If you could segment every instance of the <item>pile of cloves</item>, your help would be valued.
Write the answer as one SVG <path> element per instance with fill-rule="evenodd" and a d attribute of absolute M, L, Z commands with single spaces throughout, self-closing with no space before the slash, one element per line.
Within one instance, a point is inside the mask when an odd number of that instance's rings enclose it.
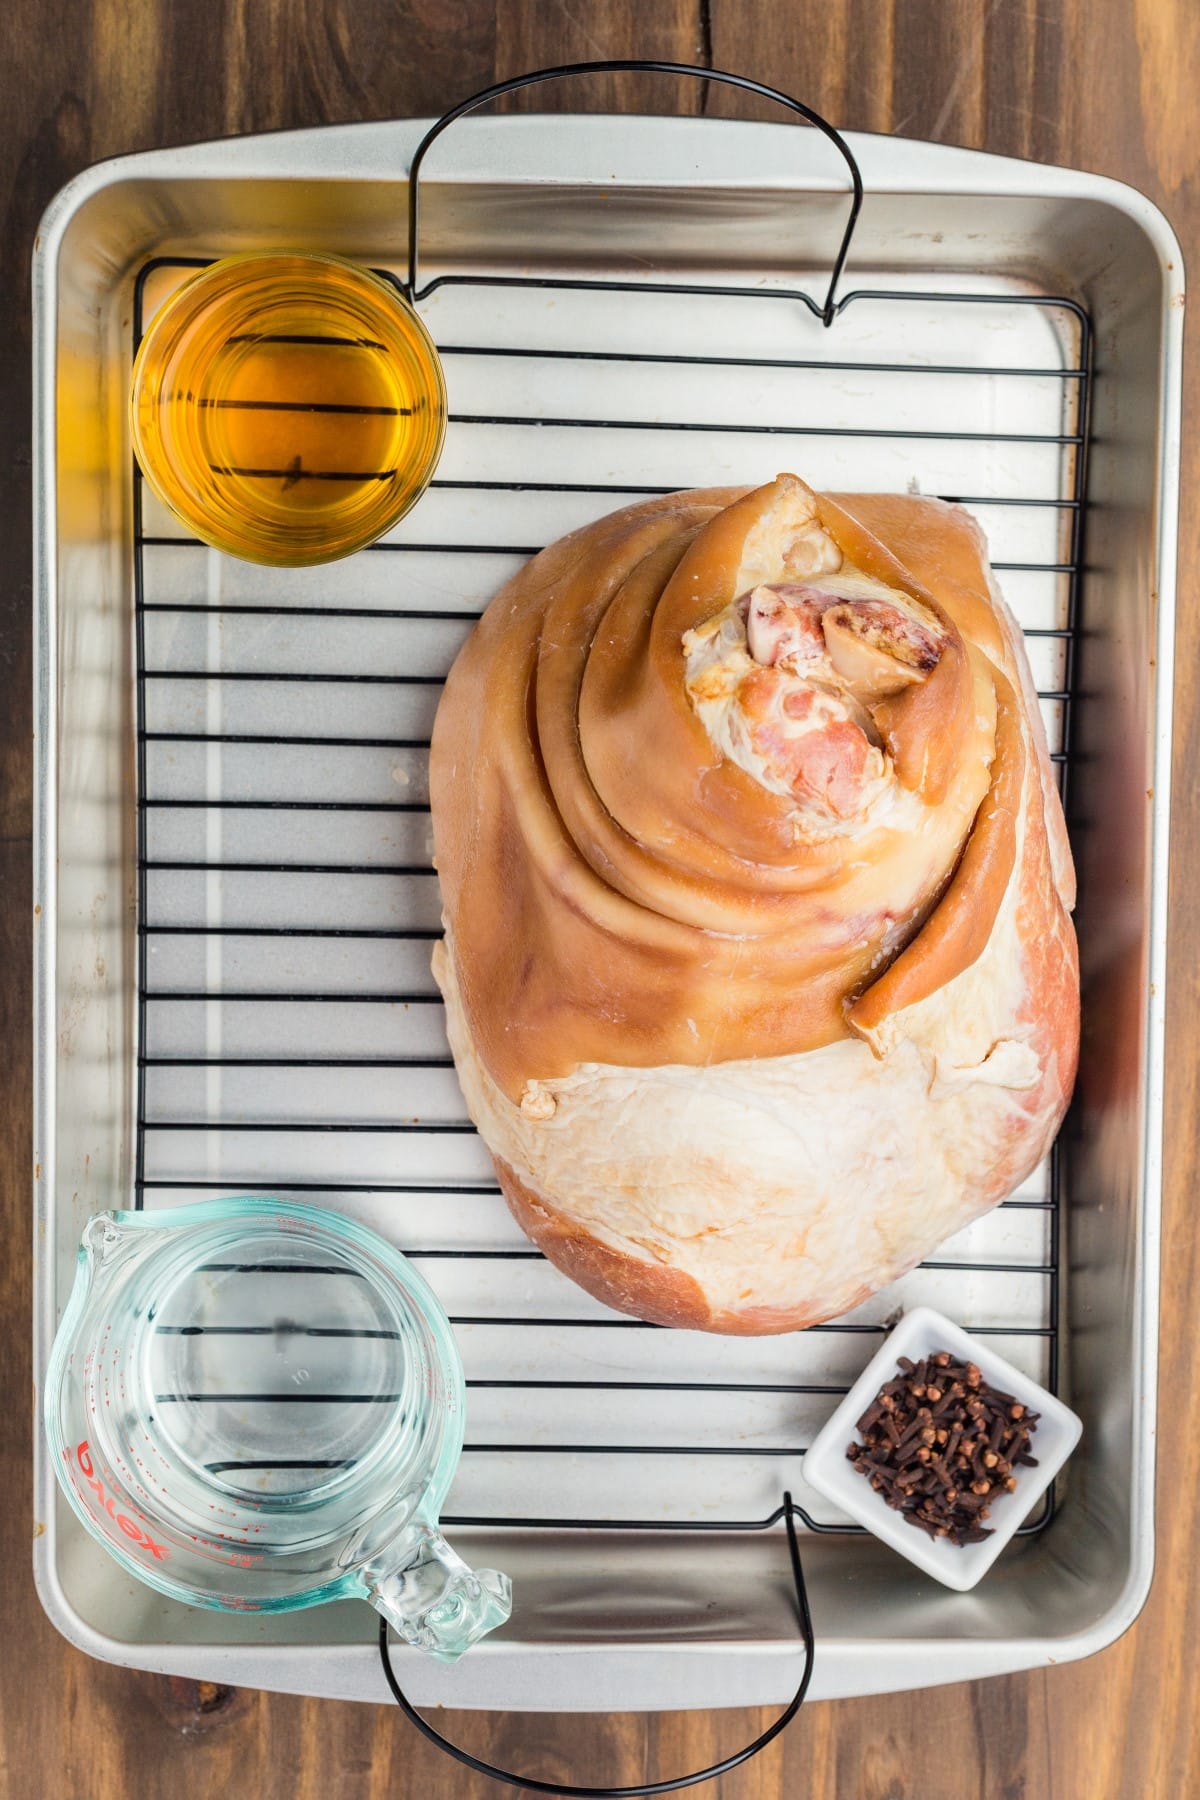
<path fill-rule="evenodd" d="M 1011 1395 L 988 1386 L 975 1363 L 959 1363 L 946 1351 L 935 1352 L 917 1362 L 905 1357 L 898 1358 L 899 1375 L 886 1383 L 856 1424 L 863 1441 L 849 1444 L 846 1455 L 887 1504 L 900 1512 L 906 1523 L 957 1545 L 977 1543 L 992 1535 L 985 1525 L 993 1499 L 1017 1486 L 1016 1468 L 1038 1464 L 1030 1449 L 1030 1437 L 1040 1417 Z"/>

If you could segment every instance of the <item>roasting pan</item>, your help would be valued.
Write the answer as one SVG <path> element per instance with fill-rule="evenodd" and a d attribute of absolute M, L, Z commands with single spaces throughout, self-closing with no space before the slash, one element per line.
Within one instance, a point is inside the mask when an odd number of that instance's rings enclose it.
<path fill-rule="evenodd" d="M 655 1709 L 766 1704 L 793 1693 L 800 1659 L 780 1500 L 793 1494 L 817 1636 L 814 1697 L 898 1690 L 1080 1658 L 1111 1642 L 1135 1618 L 1151 1584 L 1165 919 L 1183 269 L 1170 227 L 1136 191 L 1093 176 L 918 143 L 851 135 L 866 192 L 832 323 L 820 317 L 848 206 L 844 170 L 821 135 L 799 127 L 690 119 L 513 116 L 465 120 L 436 145 L 422 172 L 421 308 L 447 363 L 452 419 L 437 483 L 386 545 L 326 569 L 272 572 L 233 562 L 186 539 L 135 480 L 124 403 L 139 322 L 190 266 L 230 250 L 307 245 L 406 273 L 406 178 L 423 122 L 325 128 L 133 156 L 90 169 L 60 193 L 42 220 L 34 261 L 36 481 L 36 1378 L 40 1381 L 84 1222 L 94 1210 L 268 1189 L 354 1212 L 416 1255 L 455 1319 L 469 1379 L 468 1451 L 447 1509 L 470 1560 L 512 1571 L 513 1621 L 451 1671 L 394 1654 L 410 1696 L 421 1704 L 512 1709 Z M 465 1124 L 427 961 L 439 914 L 429 855 L 424 754 L 439 680 L 479 607 L 533 548 L 628 499 L 680 486 L 765 480 L 784 468 L 829 488 L 905 488 L 967 500 L 988 529 L 1000 580 L 1024 627 L 1066 796 L 1079 875 L 1085 1042 L 1076 1104 L 1052 1160 L 1019 1194 L 844 1321 L 800 1336 L 738 1341 L 649 1329 L 604 1311 L 535 1255 L 509 1222 L 481 1145 Z M 900 1308 L 939 1305 L 1059 1391 L 1084 1420 L 1083 1440 L 1055 1494 L 973 1594 L 942 1591 L 804 1489 L 801 1452 Z M 82 1530 L 57 1493 L 43 1445 L 36 1468 L 35 1571 L 46 1612 L 73 1643 L 111 1662 L 242 1685 L 379 1701 L 387 1697 L 366 1607 L 255 1617 L 189 1611 L 126 1579 Z"/>

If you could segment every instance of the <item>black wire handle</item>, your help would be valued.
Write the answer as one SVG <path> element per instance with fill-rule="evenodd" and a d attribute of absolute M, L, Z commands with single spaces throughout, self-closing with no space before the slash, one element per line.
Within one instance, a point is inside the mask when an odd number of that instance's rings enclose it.
<path fill-rule="evenodd" d="M 400 1687 L 391 1664 L 387 1620 L 380 1618 L 379 1640 L 381 1661 L 389 1688 L 405 1716 L 430 1742 L 472 1770 L 506 1784 L 541 1794 L 566 1797 L 570 1800 L 640 1800 L 644 1797 L 669 1793 L 716 1778 L 754 1757 L 785 1729 L 801 1707 L 810 1682 L 814 1657 L 814 1632 L 794 1522 L 792 1496 L 785 1492 L 782 1505 L 766 1524 L 774 1523 L 781 1515 L 785 1521 L 805 1662 L 798 1689 L 782 1714 L 753 1742 L 723 1760 L 700 1771 L 656 1783 L 617 1788 L 586 1787 L 555 1783 L 515 1774 L 488 1763 L 447 1739 L 417 1712 Z"/>
<path fill-rule="evenodd" d="M 809 306 L 828 328 L 836 317 L 836 291 L 863 202 L 863 184 L 857 161 L 841 134 L 815 110 L 786 94 L 749 77 L 688 64 L 634 59 L 617 59 L 568 64 L 530 72 L 483 89 L 445 113 L 425 134 L 413 157 L 409 173 L 408 210 L 408 296 L 415 303 L 432 291 L 432 285 L 418 291 L 419 257 L 420 174 L 424 158 L 435 140 L 461 117 L 495 99 L 524 88 L 567 76 L 625 72 L 672 74 L 725 84 L 774 102 L 805 119 L 825 135 L 844 159 L 852 181 L 852 197 L 847 221 L 833 267 L 823 307 L 808 299 Z"/>

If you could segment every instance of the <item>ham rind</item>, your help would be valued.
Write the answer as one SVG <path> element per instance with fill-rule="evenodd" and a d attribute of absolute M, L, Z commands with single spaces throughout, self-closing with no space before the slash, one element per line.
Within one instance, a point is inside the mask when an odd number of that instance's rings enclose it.
<path fill-rule="evenodd" d="M 1070 854 L 1020 638 L 992 585 L 979 528 L 962 510 L 910 496 L 822 496 L 786 475 L 763 489 L 665 496 L 602 520 L 536 556 L 493 602 L 453 668 L 434 728 L 430 791 L 447 934 L 433 956 L 460 1081 L 516 1218 L 555 1263 L 610 1306 L 661 1323 L 741 1334 L 795 1329 L 837 1315 L 887 1284 L 1020 1182 L 1045 1152 L 1070 1097 L 1079 1035 Z"/>

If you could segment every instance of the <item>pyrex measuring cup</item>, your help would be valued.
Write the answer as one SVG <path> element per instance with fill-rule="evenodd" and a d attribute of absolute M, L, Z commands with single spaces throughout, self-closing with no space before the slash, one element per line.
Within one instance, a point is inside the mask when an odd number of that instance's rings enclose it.
<path fill-rule="evenodd" d="M 444 1311 L 418 1272 L 377 1234 L 340 1215 L 259 1197 L 227 1199 L 158 1213 L 99 1213 L 83 1232 L 76 1282 L 50 1357 L 44 1415 L 60 1482 L 83 1524 L 128 1570 L 173 1598 L 217 1609 L 281 1611 L 354 1595 L 366 1597 L 405 1640 L 447 1663 L 509 1616 L 511 1585 L 498 1571 L 471 1571 L 442 1538 L 436 1522 L 463 1446 L 465 1389 L 457 1347 Z"/>

